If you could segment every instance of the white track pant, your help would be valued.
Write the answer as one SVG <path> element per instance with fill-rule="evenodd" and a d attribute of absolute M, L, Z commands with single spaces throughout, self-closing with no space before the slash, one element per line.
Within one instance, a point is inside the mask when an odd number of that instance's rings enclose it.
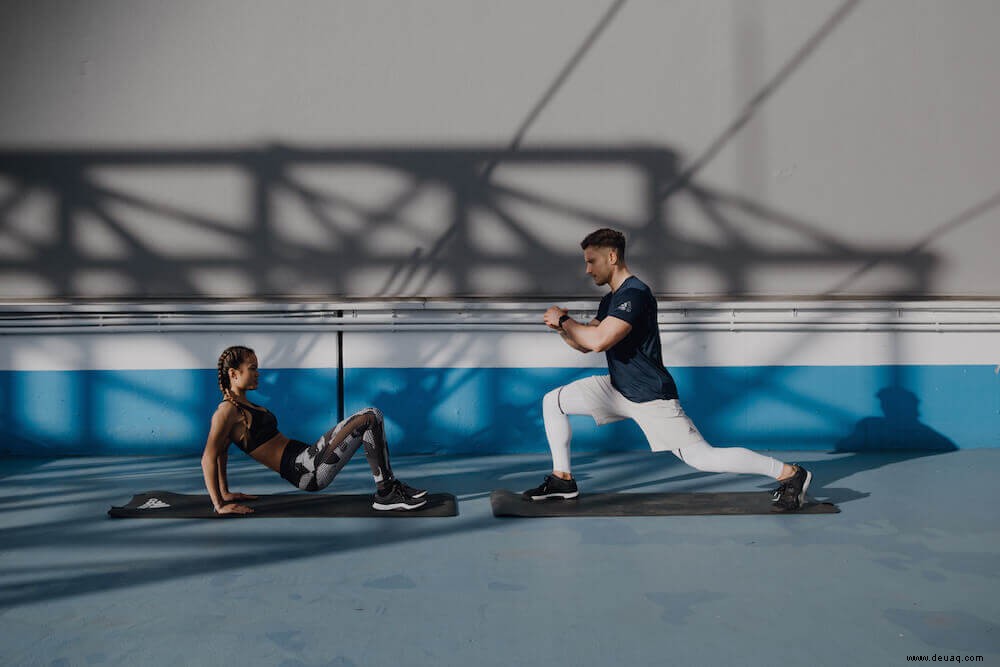
<path fill-rule="evenodd" d="M 592 376 L 559 387 L 546 394 L 543 399 L 543 416 L 546 434 L 552 454 L 554 470 L 570 473 L 571 430 L 567 415 L 590 415 L 600 425 L 632 418 L 643 431 L 653 451 L 670 451 L 687 464 L 701 471 L 758 474 L 776 479 L 780 476 L 783 466 L 782 462 L 744 448 L 728 447 L 716 448 L 707 443 L 681 406 L 679 400 L 656 400 L 643 403 L 635 403 L 626 398 L 612 386 L 609 376 Z"/>

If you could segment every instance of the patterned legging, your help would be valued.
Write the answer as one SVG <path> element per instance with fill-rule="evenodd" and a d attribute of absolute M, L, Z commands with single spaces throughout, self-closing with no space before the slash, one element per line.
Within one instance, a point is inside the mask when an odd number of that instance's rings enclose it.
<path fill-rule="evenodd" d="M 375 482 L 380 488 L 394 478 L 390 464 L 388 447 L 385 435 L 383 414 L 377 408 L 369 407 L 354 414 L 336 425 L 317 440 L 315 444 L 304 449 L 294 460 L 293 484 L 304 491 L 317 491 L 327 487 L 362 444 Z"/>

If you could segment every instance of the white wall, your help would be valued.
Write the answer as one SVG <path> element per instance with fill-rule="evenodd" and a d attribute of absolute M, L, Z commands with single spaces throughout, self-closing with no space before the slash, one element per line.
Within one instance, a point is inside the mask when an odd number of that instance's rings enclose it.
<path fill-rule="evenodd" d="M 755 296 L 943 297 L 1000 295 L 994 248 L 1000 240 L 1000 86 L 996 86 L 1000 5 L 991 0 L 683 1 L 630 0 L 611 12 L 611 1 L 185 2 L 9 2 L 0 11 L 0 298 L 354 297 L 594 295 L 580 273 L 577 242 L 588 231 L 605 223 L 625 230 L 633 242 L 634 267 L 660 295 L 696 298 Z M 701 168 L 658 209 L 649 188 L 667 186 L 692 165 Z M 520 150 L 498 166 L 487 183 L 474 177 L 516 139 Z M 608 19 L 559 87 L 553 85 L 603 17 Z M 312 161 L 266 152 L 274 144 L 312 151 Z"/>

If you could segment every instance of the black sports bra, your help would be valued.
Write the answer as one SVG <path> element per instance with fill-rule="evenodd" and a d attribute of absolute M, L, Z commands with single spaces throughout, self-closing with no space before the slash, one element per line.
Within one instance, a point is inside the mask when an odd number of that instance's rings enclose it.
<path fill-rule="evenodd" d="M 257 408 L 241 403 L 240 407 L 251 413 L 250 425 L 244 442 L 233 441 L 237 446 L 248 454 L 258 447 L 271 439 L 279 433 L 277 426 L 277 418 L 265 408 Z"/>

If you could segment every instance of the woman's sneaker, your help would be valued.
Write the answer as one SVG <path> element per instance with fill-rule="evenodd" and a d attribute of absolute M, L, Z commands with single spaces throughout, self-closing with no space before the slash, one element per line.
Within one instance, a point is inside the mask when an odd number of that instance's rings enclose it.
<path fill-rule="evenodd" d="M 396 481 L 401 487 L 404 495 L 417 499 L 424 498 L 427 494 L 427 490 L 414 488 L 398 479 Z"/>
<path fill-rule="evenodd" d="M 783 481 L 779 491 L 780 495 L 774 503 L 778 511 L 795 511 L 801 508 L 805 502 L 807 490 L 811 481 L 812 474 L 804 468 L 798 465 L 794 465 L 795 469 L 793 476 Z"/>
<path fill-rule="evenodd" d="M 415 510 L 427 504 L 426 499 L 420 499 L 407 495 L 403 489 L 403 485 L 395 479 L 387 488 L 381 491 L 377 491 L 374 495 L 372 507 L 376 510 L 384 511 L 393 510 Z"/>
<path fill-rule="evenodd" d="M 553 475 L 547 475 L 541 485 L 523 492 L 522 497 L 530 501 L 536 501 L 554 498 L 565 499 L 571 499 L 575 498 L 579 495 L 577 485 L 574 479 L 566 480 L 560 478 Z"/>

